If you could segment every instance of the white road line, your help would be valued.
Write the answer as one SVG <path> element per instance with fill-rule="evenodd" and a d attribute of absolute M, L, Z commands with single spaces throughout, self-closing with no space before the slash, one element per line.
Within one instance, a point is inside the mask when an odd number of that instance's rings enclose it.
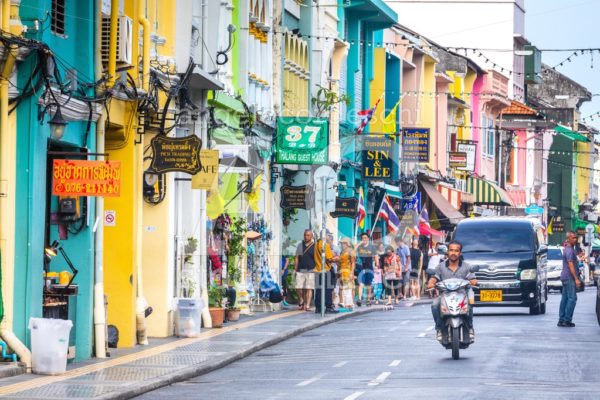
<path fill-rule="evenodd" d="M 435 327 L 435 325 L 433 325 L 425 329 L 425 331 L 432 331 Z"/>
<path fill-rule="evenodd" d="M 401 325 L 405 325 L 409 323 L 411 321 L 408 320 L 404 320 L 406 321 L 403 321 L 399 324 Z"/>
<path fill-rule="evenodd" d="M 320 374 L 316 376 L 307 380 L 301 382 L 296 385 L 297 386 L 306 386 L 321 379 L 325 374 Z"/>
<path fill-rule="evenodd" d="M 391 375 L 391 372 L 383 372 L 373 380 L 367 384 L 369 385 L 367 386 L 376 386 L 382 383 L 384 383 L 385 379 Z"/>
<path fill-rule="evenodd" d="M 402 360 L 396 360 L 392 361 L 389 365 L 391 367 L 396 367 L 400 365 L 401 361 Z"/>
<path fill-rule="evenodd" d="M 417 335 L 418 338 L 422 338 L 426 336 L 427 334 L 426 332 L 422 332 L 424 333 L 419 333 L 421 334 Z"/>
<path fill-rule="evenodd" d="M 343 361 L 338 363 L 334 365 L 333 364 L 333 368 L 339 368 L 343 366 L 349 362 L 347 361 Z"/>
<path fill-rule="evenodd" d="M 363 394 L 366 392 L 356 392 L 350 395 L 343 399 L 346 400 L 355 400 Z"/>
<path fill-rule="evenodd" d="M 395 326 L 397 327 L 393 327 L 388 330 L 391 332 L 393 332 L 399 329 L 401 327 Z"/>

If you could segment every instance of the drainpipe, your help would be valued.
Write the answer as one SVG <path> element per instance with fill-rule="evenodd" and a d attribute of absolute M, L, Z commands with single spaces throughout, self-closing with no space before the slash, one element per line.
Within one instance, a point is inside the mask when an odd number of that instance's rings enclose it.
<path fill-rule="evenodd" d="M 116 78 L 116 62 L 117 36 L 118 20 L 119 4 L 119 0 L 111 0 L 110 28 L 109 41 L 109 48 L 108 71 L 108 86 L 111 87 L 113 86 Z M 133 44 L 135 47 L 136 43 Z"/>
<path fill-rule="evenodd" d="M 143 294 L 143 275 L 141 258 L 142 236 L 142 214 L 143 206 L 141 194 L 142 190 L 143 146 L 138 146 L 135 150 L 137 159 L 135 165 L 138 170 L 135 176 L 136 184 L 134 187 L 138 194 L 136 198 L 138 203 L 137 208 L 138 212 L 136 228 L 137 229 L 136 240 L 137 283 L 136 314 L 136 323 L 137 343 L 143 345 L 147 345 L 148 341 L 146 332 L 145 311 L 148 306 L 147 302 Z M 139 9 L 137 10 L 139 23 L 143 28 L 143 49 L 142 72 L 142 88 L 147 92 L 149 88 L 150 50 L 150 23 L 145 15 L 147 0 L 138 2 Z"/>
<path fill-rule="evenodd" d="M 16 46 L 10 46 L 4 67 L 1 72 L 0 89 L 0 182 L 5 183 L 1 189 L 3 193 L 0 197 L 0 241 L 2 248 L 0 255 L 3 259 L 0 268 L 4 267 L 4 288 L 10 287 L 9 291 L 11 299 L 13 296 L 12 283 L 14 279 L 14 248 L 10 248 L 14 245 L 15 223 L 14 217 L 15 201 L 14 195 L 15 191 L 15 164 L 16 146 L 14 133 L 9 131 L 8 81 L 15 63 L 18 49 Z M 5 314 L 0 327 L 0 336 L 19 357 L 21 361 L 26 364 L 27 370 L 31 371 L 31 352 L 16 336 L 12 331 L 13 308 L 10 306 L 5 309 Z M 3 31 L 8 32 L 11 27 L 11 0 L 1 0 L 2 4 L 0 25 Z M 18 17 L 19 2 L 15 1 L 13 9 L 16 21 Z M 0 296 L 5 293 L 0 287 Z M 19 25 L 18 21 L 14 26 Z"/>
<path fill-rule="evenodd" d="M 103 274 L 103 269 L 104 213 L 104 198 L 99 195 L 96 199 L 96 228 L 94 240 L 95 241 L 94 284 L 94 308 L 93 312 L 94 320 L 94 332 L 95 354 L 96 358 L 106 358 L 106 316 L 104 295 Z M 98 14 L 96 25 L 96 35 L 95 77 L 98 81 L 102 76 L 103 71 L 101 61 L 102 20 Z M 104 153 L 105 149 L 105 115 L 103 111 L 96 125 L 96 153 Z M 116 48 L 111 46 L 110 57 L 114 54 L 116 60 Z M 101 10 L 102 6 L 102 0 L 97 0 L 97 10 Z M 97 160 L 104 160 L 104 156 L 99 156 Z M 112 17 L 112 7 L 111 9 L 111 19 Z M 112 6 L 114 7 L 114 0 Z"/>

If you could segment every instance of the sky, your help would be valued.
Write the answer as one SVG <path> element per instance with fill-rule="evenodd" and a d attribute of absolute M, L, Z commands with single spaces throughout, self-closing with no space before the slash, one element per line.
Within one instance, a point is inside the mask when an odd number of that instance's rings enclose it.
<path fill-rule="evenodd" d="M 600 48 L 600 0 L 525 0 L 525 37 L 534 45 L 540 49 L 557 48 Z M 572 58 L 572 62 L 567 62 L 561 67 L 556 67 L 558 71 L 587 88 L 593 95 L 591 102 L 584 103 L 581 108 L 581 117 L 587 117 L 600 111 L 600 51 L 595 51 L 593 55 L 593 63 L 589 52 Z M 565 60 L 573 52 L 542 52 L 542 61 L 546 64 L 554 66 Z M 600 115 L 596 115 L 593 120 L 588 118 L 584 121 L 600 130 Z"/>

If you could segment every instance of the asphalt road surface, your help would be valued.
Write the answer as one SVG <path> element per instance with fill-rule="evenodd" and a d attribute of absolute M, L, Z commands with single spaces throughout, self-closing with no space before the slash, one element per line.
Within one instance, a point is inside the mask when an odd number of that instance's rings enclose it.
<path fill-rule="evenodd" d="M 452 360 L 450 351 L 443 348 L 435 339 L 429 304 L 363 315 L 319 328 L 254 354 L 217 371 L 143 395 L 144 400 L 173 398 L 190 399 L 338 399 L 342 400 L 423 399 L 600 399 L 600 330 L 595 315 L 595 288 L 589 288 L 579 296 L 574 318 L 575 328 L 556 327 L 560 294 L 550 294 L 547 315 L 529 316 L 528 309 L 512 308 L 475 308 L 476 343 L 466 350 L 461 350 L 461 360 Z"/>

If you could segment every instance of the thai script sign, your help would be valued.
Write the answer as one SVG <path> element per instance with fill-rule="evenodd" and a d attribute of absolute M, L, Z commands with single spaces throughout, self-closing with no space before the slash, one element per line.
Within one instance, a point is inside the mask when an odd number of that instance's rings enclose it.
<path fill-rule="evenodd" d="M 312 187 L 308 185 L 296 186 L 291 186 L 285 185 L 280 188 L 281 196 L 280 207 L 283 209 L 293 209 L 297 208 L 302 209 L 310 209 L 313 205 L 314 199 Z"/>
<path fill-rule="evenodd" d="M 279 117 L 277 120 L 277 134 L 275 159 L 275 163 L 282 164 L 327 164 L 328 160 L 328 147 L 329 125 L 328 120 L 324 118 L 290 117 Z"/>
<path fill-rule="evenodd" d="M 99 161 L 56 159 L 53 162 L 53 171 L 52 194 L 58 196 L 90 196 L 119 197 L 121 190 L 121 165 L 120 161 Z"/>
<path fill-rule="evenodd" d="M 476 142 L 464 140 L 457 141 L 457 151 L 466 153 L 466 165 L 463 167 L 457 167 L 458 170 L 473 172 L 475 169 L 475 163 L 477 146 Z"/>
<path fill-rule="evenodd" d="M 394 140 L 386 136 L 374 135 L 364 136 L 362 143 L 362 174 L 365 179 L 380 180 L 392 179 L 394 164 L 396 144 Z"/>
<path fill-rule="evenodd" d="M 465 152 L 449 152 L 449 167 L 452 168 L 462 168 L 460 169 L 466 168 L 467 164 L 467 153 Z"/>
<path fill-rule="evenodd" d="M 195 135 L 179 138 L 174 138 L 158 135 L 153 138 L 151 142 L 153 153 L 151 167 L 156 173 L 173 172 L 182 172 L 194 175 L 201 170 L 200 152 L 202 141 Z"/>
<path fill-rule="evenodd" d="M 403 143 L 402 152 L 402 157 L 403 161 L 424 162 L 429 162 L 430 128 L 406 128 L 402 130 Z"/>

